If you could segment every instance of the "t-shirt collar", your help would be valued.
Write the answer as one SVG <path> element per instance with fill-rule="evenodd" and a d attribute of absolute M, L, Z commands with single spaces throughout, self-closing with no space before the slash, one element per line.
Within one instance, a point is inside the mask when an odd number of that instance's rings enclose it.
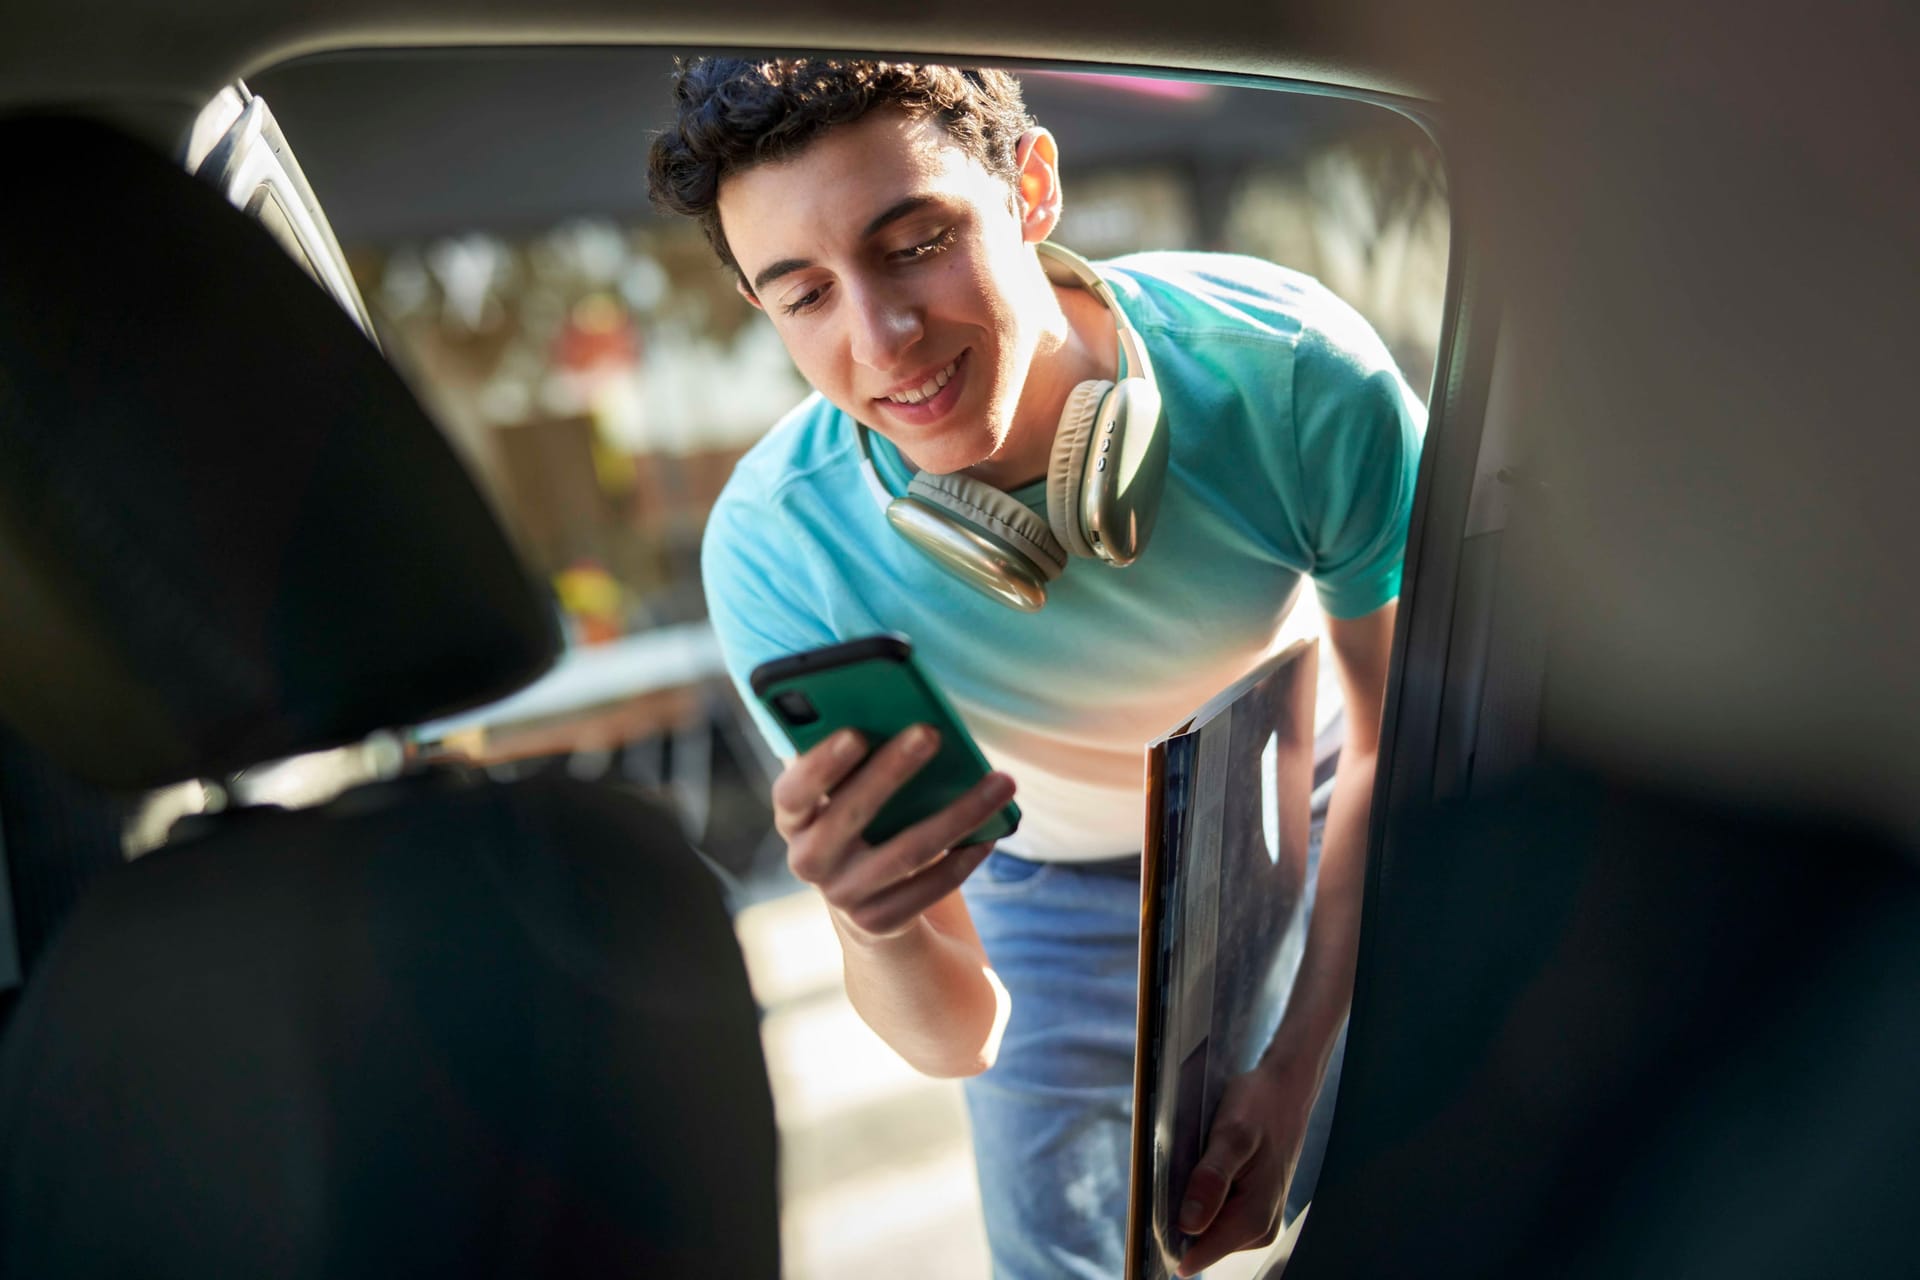
<path fill-rule="evenodd" d="M 887 490 L 895 496 L 905 494 L 911 482 L 914 472 L 892 441 L 876 431 L 869 429 L 867 433 L 868 443 L 876 470 Z M 1044 477 L 1010 491 L 1010 495 L 1031 509 L 1045 513 L 1047 483 Z"/>

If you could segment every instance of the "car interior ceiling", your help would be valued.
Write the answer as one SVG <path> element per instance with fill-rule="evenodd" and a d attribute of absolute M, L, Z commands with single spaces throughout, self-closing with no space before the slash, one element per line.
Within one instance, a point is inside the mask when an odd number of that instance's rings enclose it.
<path fill-rule="evenodd" d="M 1438 13 L 1387 0 L 1246 9 L 1210 0 L 1165 13 L 985 4 L 937 24 L 832 7 L 797 31 L 787 8 L 756 0 L 692 24 L 655 9 L 494 7 L 479 26 L 453 0 L 327 20 L 205 5 L 182 41 L 184 9 L 151 8 L 99 40 L 55 40 L 57 6 L 35 0 L 0 16 L 0 103 L 89 107 L 171 151 L 196 105 L 229 80 L 303 53 L 413 43 L 784 43 L 1182 68 L 1411 95 L 1438 119 L 1456 206 L 1454 274 L 1396 642 L 1347 1067 L 1318 1195 L 1292 1246 L 1287 1275 L 1910 1274 L 1920 1187 L 1920 1023 L 1911 994 L 1920 978 L 1920 680 L 1905 650 L 1920 618 L 1904 559 L 1920 538 L 1920 449 L 1899 370 L 1910 362 L 1920 128 L 1908 73 L 1917 19 L 1889 2 L 1827 15 L 1817 47 L 1730 3 L 1548 15 L 1489 0 Z M 107 786 L 203 775 L 484 697 L 538 665 L 525 630 L 436 690 L 408 689 L 457 628 L 390 594 L 377 621 L 415 620 L 405 673 L 354 668 L 353 619 L 314 616 L 356 585 L 286 586 L 284 674 L 250 689 L 208 688 L 192 645 L 233 636 L 233 619 L 113 632 L 150 615 L 134 576 L 82 526 L 62 552 L 19 532 L 44 473 L 9 467 L 0 543 L 11 608 L 46 625 L 0 643 L 4 832 L 16 909 L 37 919 L 80 903 L 52 953 L 41 922 L 19 937 L 37 964 L 6 1038 L 0 1105 L 8 1203 L 52 1205 L 54 1167 L 94 1212 L 122 1212 L 95 1183 L 108 1146 L 23 1143 L 25 1063 L 81 1061 L 85 1038 L 150 1034 L 143 1050 L 211 1080 L 233 1070 L 230 1014 L 163 1029 L 136 1014 L 233 955 L 189 946 L 149 904 L 181 911 L 176 930 L 279 920 L 286 886 L 237 872 L 265 846 L 365 858 L 328 831 L 368 815 L 313 813 L 302 828 L 237 824 L 173 858 L 118 869 L 81 894 L 78 873 L 23 878 L 22 851 L 62 841 L 82 872 L 104 862 Z M 180 468 L 194 501 L 142 512 L 137 479 L 180 465 L 140 440 L 155 423 L 231 422 L 232 407 L 168 373 L 164 392 L 113 421 L 70 404 L 30 445 L 66 459 L 74 493 L 131 484 L 128 512 L 156 530 L 153 555 L 239 585 L 271 576 L 235 562 L 222 484 Z M 738 961 L 719 915 L 693 922 L 671 911 L 737 1013 L 707 1057 L 742 1072 L 653 1083 L 698 1099 L 703 1124 L 745 1099 L 739 1142 L 766 1161 L 756 1240 L 772 1240 L 771 1129 Z M 3 198 L 8 386 L 98 346 L 97 334 L 53 348 L 38 321 L 72 307 L 77 278 L 15 306 L 13 265 L 72 229 L 18 192 Z M 378 361 L 351 364 L 415 452 L 350 474 L 356 493 L 436 474 L 431 430 Z M 181 244 L 115 188 L 142 166 L 101 141 L 96 236 L 139 230 L 117 262 L 149 271 L 138 245 Z M 611 945 L 573 891 L 616 874 L 599 861 L 557 887 L 538 840 L 510 855 L 567 927 Z M 464 565 L 495 535 L 391 516 L 354 571 L 394 584 L 384 550 L 452 538 Z M 195 1135 L 168 1138 L 243 1177 L 199 1093 L 140 1101 Z M 321 331 L 320 355 L 352 359 L 302 280 L 256 308 Z M 234 296 L 178 341 L 213 360 L 256 307 Z M 603 842 L 626 832 L 672 867 L 670 826 L 592 812 L 578 819 Z M 408 797 L 419 831 L 477 821 L 469 791 Z M 466 603 L 491 631 L 525 608 L 504 568 Z M 471 1083 L 488 1099 L 555 1085 L 525 1056 L 525 1076 Z M 210 254 L 270 249 L 206 212 Z M 15 594 L 23 563 L 94 593 Z M 353 694 L 345 718 L 294 704 L 295 691 Z M 756 1234 L 693 1214 L 710 1247 Z M 652 952 L 605 963 L 665 964 L 678 983 L 699 967 Z M 48 1098 L 131 1085 L 72 1075 Z M 611 1048 L 596 1070 L 662 1070 Z M 622 911 L 660 912 L 657 896 L 614 893 Z M 255 630 L 274 603 L 233 591 Z M 54 150 L 36 172 L 79 175 L 70 153 Z M 499 799 L 556 813 L 590 799 Z M 724 1274 L 772 1274 L 769 1252 Z M 206 437 L 222 468 L 250 458 Z M 260 399 L 312 423 L 270 385 Z M 222 270 L 174 286 L 197 296 Z M 652 1230 L 663 1202 L 633 1202 Z M 353 526 L 316 511 L 312 530 Z M 580 1165 L 612 1176 L 603 1150 Z"/>

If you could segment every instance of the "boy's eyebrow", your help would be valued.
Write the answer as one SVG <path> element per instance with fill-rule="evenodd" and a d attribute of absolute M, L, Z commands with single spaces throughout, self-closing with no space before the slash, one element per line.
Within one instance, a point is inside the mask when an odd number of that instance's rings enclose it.
<path fill-rule="evenodd" d="M 908 196 L 897 202 L 871 220 L 860 234 L 862 239 L 869 238 L 892 223 L 901 219 L 934 202 L 932 196 Z"/>
<path fill-rule="evenodd" d="M 908 196 L 890 206 L 875 217 L 862 229 L 860 239 L 869 238 L 892 223 L 910 215 L 925 206 L 934 203 L 933 196 Z M 777 261 L 764 268 L 753 277 L 752 288 L 757 296 L 768 284 L 782 276 L 812 266 L 812 261 L 807 259 L 791 258 Z"/>

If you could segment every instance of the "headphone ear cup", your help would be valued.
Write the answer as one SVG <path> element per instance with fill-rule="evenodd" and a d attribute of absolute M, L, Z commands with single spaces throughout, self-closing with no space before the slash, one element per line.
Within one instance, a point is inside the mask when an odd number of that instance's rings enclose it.
<path fill-rule="evenodd" d="M 1046 582 L 1058 577 L 1067 563 L 1067 552 L 1049 530 L 1047 522 L 1028 507 L 1005 492 L 959 473 L 940 475 L 920 473 L 913 478 L 907 496 L 933 506 L 967 530 L 995 542 L 1024 561 Z"/>
<path fill-rule="evenodd" d="M 1072 556 L 1098 557 L 1084 530 L 1082 494 L 1092 439 L 1105 402 L 1115 383 L 1103 380 L 1091 380 L 1078 384 L 1069 396 L 1056 431 L 1049 466 L 1047 486 L 1047 523 L 1056 539 Z"/>

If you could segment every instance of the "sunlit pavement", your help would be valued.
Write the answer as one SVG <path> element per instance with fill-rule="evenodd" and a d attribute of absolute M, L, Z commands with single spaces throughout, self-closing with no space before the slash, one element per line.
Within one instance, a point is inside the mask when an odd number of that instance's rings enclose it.
<path fill-rule="evenodd" d="M 926 1078 L 908 1067 L 860 1021 L 843 993 L 838 946 L 818 895 L 803 890 L 743 908 L 736 920 L 754 989 L 763 1011 L 763 1038 L 781 1135 L 783 1274 L 786 1280 L 828 1280 L 912 1275 L 930 1280 L 986 1280 L 989 1269 L 964 1107 L 958 1082 Z"/>
<path fill-rule="evenodd" d="M 843 993 L 838 946 L 818 895 L 804 889 L 746 906 L 735 919 L 756 997 L 763 1010 L 763 1037 L 782 1144 L 783 1280 L 861 1280 L 911 1276 L 918 1280 L 987 1280 L 990 1271 L 963 1100 L 958 1082 L 926 1078 L 908 1067 L 859 1020 Z M 1257 1271 L 1259 1256 L 1248 1253 L 1209 1269 L 1210 1280 L 1246 1280 Z"/>

